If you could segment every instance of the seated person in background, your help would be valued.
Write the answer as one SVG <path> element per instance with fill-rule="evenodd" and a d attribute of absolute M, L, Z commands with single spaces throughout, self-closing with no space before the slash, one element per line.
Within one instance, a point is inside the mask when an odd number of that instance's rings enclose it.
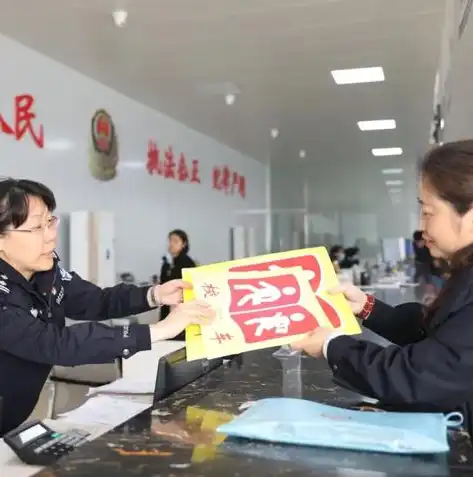
<path fill-rule="evenodd" d="M 422 163 L 419 196 L 421 207 L 420 225 L 428 248 L 434 258 L 449 260 L 450 276 L 435 301 L 426 308 L 418 303 L 404 304 L 393 308 L 367 295 L 351 284 L 333 292 L 343 292 L 353 311 L 362 319 L 365 326 L 395 344 L 384 348 L 374 343 L 342 335 L 337 331 L 321 328 L 314 330 L 309 336 L 293 346 L 317 357 L 325 356 L 336 378 L 347 383 L 364 395 L 378 399 L 381 405 L 400 410 L 447 412 L 458 409 L 462 412 L 468 432 L 473 435 L 473 220 L 473 139 L 445 144 L 429 152 Z"/>
<path fill-rule="evenodd" d="M 343 260 L 341 261 L 340 266 L 341 269 L 349 269 L 356 265 L 359 265 L 359 248 L 357 247 L 352 247 L 345 249 L 345 255 Z"/>
<path fill-rule="evenodd" d="M 51 190 L 42 184 L 28 180 L 5 179 L 0 182 L 0 395 L 3 399 L 3 411 L 0 422 L 0 436 L 21 424 L 32 413 L 42 389 L 54 365 L 69 366 L 109 363 L 120 357 L 128 358 L 140 351 L 149 350 L 154 342 L 173 338 L 192 323 L 205 323 L 215 315 L 208 305 L 195 301 L 181 304 L 183 289 L 190 287 L 178 279 L 162 285 L 141 287 L 122 283 L 113 287 L 103 289 L 62 268 L 55 252 L 57 236 L 58 218 L 52 214 L 56 207 L 55 198 Z M 118 327 L 111 327 L 97 322 L 138 314 L 158 307 L 162 304 L 177 305 L 165 320 L 151 326 L 135 324 Z M 65 326 L 65 316 L 72 320 L 87 321 L 69 327 Z"/>
<path fill-rule="evenodd" d="M 331 247 L 329 254 L 332 263 L 337 274 L 340 272 L 340 263 L 344 258 L 345 257 L 344 248 L 340 245 L 335 245 Z"/>
<path fill-rule="evenodd" d="M 431 284 L 433 259 L 423 237 L 422 231 L 418 230 L 413 233 L 413 246 L 415 265 L 414 283 L 418 283 L 422 280 L 426 284 Z"/>
<path fill-rule="evenodd" d="M 161 273 L 161 278 L 163 284 L 171 280 L 180 279 L 182 278 L 182 270 L 185 268 L 194 268 L 196 265 L 192 258 L 188 255 L 190 248 L 189 239 L 187 233 L 179 229 L 175 229 L 168 234 L 168 251 L 172 258 L 172 264 L 168 264 L 167 272 L 165 274 L 162 268 Z M 161 319 L 164 319 L 171 311 L 171 307 L 166 305 L 161 307 Z M 177 340 L 185 340 L 185 331 L 174 338 Z M 163 269 L 166 265 L 163 260 Z"/>

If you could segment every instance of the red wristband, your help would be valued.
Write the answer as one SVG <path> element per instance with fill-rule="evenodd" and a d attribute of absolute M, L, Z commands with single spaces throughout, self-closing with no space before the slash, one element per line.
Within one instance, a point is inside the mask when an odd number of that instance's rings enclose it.
<path fill-rule="evenodd" d="M 373 309 L 375 301 L 375 297 L 372 295 L 367 295 L 367 300 L 363 308 L 360 313 L 356 316 L 362 320 L 366 320 L 370 315 Z"/>

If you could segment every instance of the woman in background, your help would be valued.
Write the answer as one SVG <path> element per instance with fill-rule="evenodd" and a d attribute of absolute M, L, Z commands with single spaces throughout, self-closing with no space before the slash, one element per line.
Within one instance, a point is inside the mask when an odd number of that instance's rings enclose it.
<path fill-rule="evenodd" d="M 174 229 L 168 235 L 168 251 L 172 258 L 172 262 L 170 265 L 166 260 L 163 264 L 160 275 L 162 284 L 177 278 L 182 279 L 182 270 L 185 268 L 192 268 L 196 266 L 196 264 L 189 254 L 190 247 L 188 235 L 185 231 L 178 229 Z M 160 311 L 162 319 L 166 318 L 171 310 L 169 306 L 162 306 Z M 183 332 L 175 337 L 176 340 L 185 340 L 185 333 Z"/>
<path fill-rule="evenodd" d="M 333 265 L 336 272 L 337 273 L 341 272 L 340 271 L 340 262 L 343 261 L 345 256 L 344 249 L 341 245 L 335 245 L 333 246 L 332 246 L 329 253 L 331 261 Z"/>

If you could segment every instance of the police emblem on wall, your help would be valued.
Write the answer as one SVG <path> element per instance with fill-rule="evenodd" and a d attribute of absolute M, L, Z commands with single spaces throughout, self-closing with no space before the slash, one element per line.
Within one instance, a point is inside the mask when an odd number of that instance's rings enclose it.
<path fill-rule="evenodd" d="M 93 177 L 102 181 L 108 181 L 114 178 L 117 174 L 118 154 L 118 140 L 114 124 L 110 115 L 105 110 L 101 109 L 95 112 L 91 122 L 91 138 L 89 150 L 89 169 Z"/>

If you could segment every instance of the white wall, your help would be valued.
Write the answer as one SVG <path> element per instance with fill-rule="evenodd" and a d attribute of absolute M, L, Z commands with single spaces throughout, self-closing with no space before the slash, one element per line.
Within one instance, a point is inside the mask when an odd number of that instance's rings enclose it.
<path fill-rule="evenodd" d="M 0 91 L 0 112 L 8 122 L 12 121 L 14 96 L 26 93 L 32 94 L 35 98 L 36 123 L 44 125 L 46 144 L 44 149 L 37 148 L 28 136 L 19 142 L 10 136 L 0 133 L 1 166 L 0 175 L 29 178 L 41 181 L 51 187 L 57 196 L 59 213 L 83 209 L 114 211 L 116 219 L 116 251 L 118 272 L 131 271 L 142 281 L 159 271 L 161 256 L 165 251 L 167 231 L 177 227 L 187 230 L 191 239 L 191 255 L 202 263 L 228 258 L 228 229 L 238 222 L 234 214 L 235 210 L 262 208 L 265 204 L 265 166 L 223 145 L 56 62 L 0 35 L 0 55 L 2 59 L 2 87 Z M 119 138 L 120 158 L 118 177 L 108 182 L 99 182 L 88 171 L 88 149 L 92 115 L 100 108 L 105 108 L 113 118 Z M 196 158 L 200 160 L 201 185 L 183 183 L 149 175 L 145 170 L 148 142 L 151 138 L 164 147 L 172 145 L 176 153 L 184 153 L 189 159 Z M 247 178 L 247 197 L 231 196 L 212 190 L 212 167 L 227 165 Z M 73 146 L 68 150 L 57 150 L 59 145 L 67 141 Z"/>

